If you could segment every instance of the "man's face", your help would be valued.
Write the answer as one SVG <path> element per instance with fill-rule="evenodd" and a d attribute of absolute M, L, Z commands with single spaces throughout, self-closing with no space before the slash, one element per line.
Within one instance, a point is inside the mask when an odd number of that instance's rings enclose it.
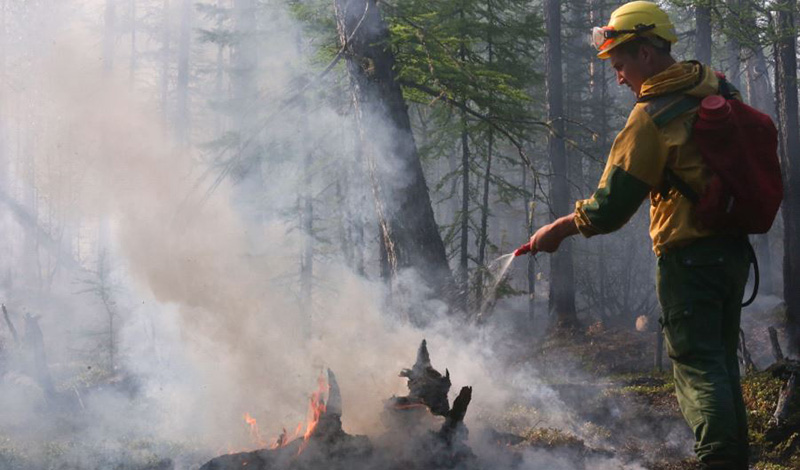
<path fill-rule="evenodd" d="M 628 53 L 613 49 L 609 53 L 609 60 L 616 73 L 617 81 L 619 85 L 627 85 L 635 94 L 638 98 L 643 82 L 651 76 L 651 51 L 646 47 L 639 47 L 638 51 L 633 55 Z"/>

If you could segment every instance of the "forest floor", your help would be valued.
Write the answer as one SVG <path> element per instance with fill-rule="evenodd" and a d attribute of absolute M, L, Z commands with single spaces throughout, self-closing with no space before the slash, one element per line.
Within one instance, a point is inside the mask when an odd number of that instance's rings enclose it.
<path fill-rule="evenodd" d="M 500 442 L 513 450 L 539 452 L 558 463 L 558 469 L 622 468 L 609 462 L 625 463 L 627 468 L 644 468 L 650 470 L 687 470 L 700 468 L 692 453 L 693 437 L 677 406 L 668 358 L 664 355 L 662 371 L 654 369 L 655 330 L 640 332 L 633 329 L 606 329 L 595 323 L 572 336 L 544 338 L 531 344 L 525 353 L 515 348 L 511 365 L 535 365 L 543 388 L 549 392 L 534 394 L 537 398 L 511 405 L 499 415 L 476 417 L 491 429 L 488 442 Z M 0 430 L 0 470 L 112 468 L 122 470 L 161 470 L 197 468 L 211 456 L 183 442 L 166 442 L 137 438 L 111 444 L 101 439 L 94 443 L 83 442 L 69 433 L 52 436 L 36 435 L 27 445 L 22 437 L 33 432 L 23 421 L 18 428 Z M 766 327 L 781 324 L 781 308 L 749 309 L 742 320 L 748 347 L 758 370 L 744 375 L 743 391 L 749 414 L 751 454 L 751 468 L 758 470 L 800 469 L 800 426 L 796 425 L 775 439 L 770 436 L 768 422 L 775 409 L 783 381 L 765 370 L 773 361 Z M 91 428 L 91 422 L 83 423 L 65 419 L 68 428 Z M 555 468 L 537 461 L 531 468 Z M 595 462 L 607 462 L 599 467 Z"/>
<path fill-rule="evenodd" d="M 700 468 L 692 452 L 693 435 L 684 421 L 677 405 L 669 360 L 664 352 L 662 371 L 655 370 L 654 362 L 656 331 L 639 332 L 633 329 L 607 330 L 597 323 L 571 337 L 550 338 L 531 350 L 528 356 L 519 359 L 541 365 L 541 374 L 571 414 L 573 432 L 541 427 L 518 431 L 526 440 L 518 445 L 549 449 L 567 448 L 587 456 L 615 449 L 608 452 L 624 462 L 635 462 L 650 470 L 686 470 Z M 800 469 L 800 427 L 797 422 L 772 434 L 768 422 L 776 407 L 780 390 L 785 381 L 764 370 L 773 362 L 767 327 L 781 325 L 782 306 L 747 312 L 742 321 L 743 330 L 747 333 L 746 344 L 758 369 L 746 374 L 743 379 L 743 393 L 748 411 L 751 457 L 751 468 L 759 470 Z M 516 412 L 525 413 L 547 404 L 540 403 Z M 778 328 L 780 338 L 785 333 Z"/>

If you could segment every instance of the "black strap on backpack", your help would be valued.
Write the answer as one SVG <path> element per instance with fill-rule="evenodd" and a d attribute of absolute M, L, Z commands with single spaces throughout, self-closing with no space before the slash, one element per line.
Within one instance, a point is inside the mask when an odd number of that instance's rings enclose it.
<path fill-rule="evenodd" d="M 647 103 L 644 108 L 653 121 L 657 128 L 661 128 L 676 118 L 688 112 L 697 110 L 702 99 L 679 92 L 658 96 L 645 100 L 639 100 Z M 669 190 L 674 187 L 679 193 L 694 204 L 699 203 L 700 197 L 694 189 L 674 173 L 672 169 L 667 167 L 664 171 L 664 180 L 659 191 L 664 200 L 669 198 Z M 749 299 L 743 303 L 742 307 L 752 304 L 757 295 L 760 279 L 758 264 L 755 252 L 748 238 L 748 249 L 754 271 L 754 289 Z M 724 78 L 719 78 L 719 94 L 727 99 L 735 99 L 740 92 Z"/>

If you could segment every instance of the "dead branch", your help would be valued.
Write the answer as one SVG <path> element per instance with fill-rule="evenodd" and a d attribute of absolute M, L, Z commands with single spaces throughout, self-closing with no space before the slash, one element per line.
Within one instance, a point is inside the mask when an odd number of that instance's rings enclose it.
<path fill-rule="evenodd" d="M 796 388 L 797 372 L 792 372 L 788 380 L 781 389 L 777 405 L 772 417 L 770 418 L 769 425 L 776 428 L 780 427 L 785 424 L 790 414 L 791 406 L 790 406 L 794 399 L 796 392 Z"/>
<path fill-rule="evenodd" d="M 745 336 L 743 331 L 740 327 L 740 338 L 739 347 L 741 354 L 741 361 L 743 365 L 746 372 L 750 372 L 758 370 L 753 361 L 748 349 L 746 345 Z"/>
<path fill-rule="evenodd" d="M 11 320 L 6 307 L 5 304 L 2 304 L 2 309 L 5 321 L 10 331 L 16 345 L 19 346 L 19 338 L 16 329 Z"/>
<path fill-rule="evenodd" d="M 768 329 L 769 337 L 772 349 L 772 353 L 776 361 L 777 362 L 781 362 L 785 359 L 779 342 L 777 332 L 775 328 L 770 326 Z"/>

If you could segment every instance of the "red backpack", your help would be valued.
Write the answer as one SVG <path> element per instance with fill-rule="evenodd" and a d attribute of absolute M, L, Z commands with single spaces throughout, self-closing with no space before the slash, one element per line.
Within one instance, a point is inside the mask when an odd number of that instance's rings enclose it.
<path fill-rule="evenodd" d="M 676 99 L 675 95 L 661 96 L 649 101 L 645 109 L 651 116 L 657 127 L 661 127 L 678 116 L 693 109 L 699 108 L 693 128 L 693 138 L 705 163 L 712 172 L 712 176 L 703 193 L 699 195 L 668 168 L 665 171 L 666 191 L 671 185 L 695 204 L 695 214 L 700 225 L 711 229 L 748 234 L 766 233 L 771 227 L 783 198 L 783 186 L 777 149 L 778 144 L 777 131 L 769 116 L 734 98 L 734 88 L 725 80 L 724 75 L 718 74 L 720 81 L 720 95 L 712 95 L 701 99 L 686 95 Z"/>
<path fill-rule="evenodd" d="M 783 198 L 783 184 L 777 150 L 778 144 L 777 131 L 770 117 L 735 98 L 736 90 L 727 81 L 719 72 L 719 95 L 711 95 L 702 99 L 678 93 L 659 96 L 647 101 L 645 108 L 657 127 L 661 128 L 675 118 L 691 110 L 697 109 L 697 118 L 693 126 L 693 139 L 712 175 L 703 193 L 699 195 L 669 168 L 665 169 L 665 185 L 661 190 L 664 197 L 672 186 L 695 204 L 695 215 L 699 224 L 710 229 L 747 234 L 766 233 L 772 225 Z M 754 300 L 758 287 L 758 266 L 751 246 L 756 278 L 752 297 L 744 305 L 748 305 Z"/>

